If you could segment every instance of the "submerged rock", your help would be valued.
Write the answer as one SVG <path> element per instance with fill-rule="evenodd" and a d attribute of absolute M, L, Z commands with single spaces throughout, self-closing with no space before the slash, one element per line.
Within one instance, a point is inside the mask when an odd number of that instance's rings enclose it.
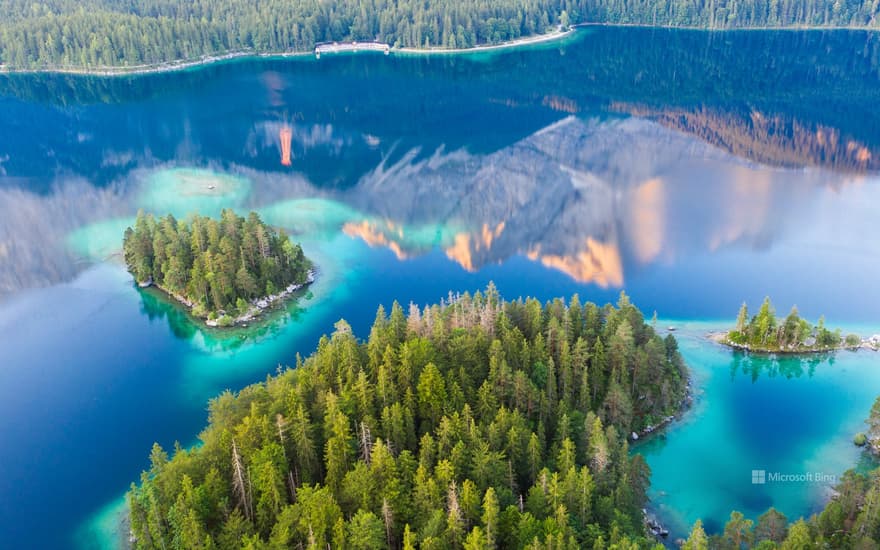
<path fill-rule="evenodd" d="M 669 534 L 669 530 L 667 529 L 652 515 L 643 510 L 645 520 L 645 524 L 648 531 L 652 536 L 666 538 Z"/>

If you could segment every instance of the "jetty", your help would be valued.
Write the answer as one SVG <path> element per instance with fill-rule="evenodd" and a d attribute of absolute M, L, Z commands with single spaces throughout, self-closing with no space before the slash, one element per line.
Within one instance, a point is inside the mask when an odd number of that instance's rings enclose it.
<path fill-rule="evenodd" d="M 390 45 L 382 42 L 374 41 L 360 42 L 354 41 L 352 42 L 326 42 L 316 44 L 314 51 L 316 58 L 320 59 L 322 54 L 327 54 L 353 52 L 371 51 L 384 53 L 387 56 L 390 52 Z"/>

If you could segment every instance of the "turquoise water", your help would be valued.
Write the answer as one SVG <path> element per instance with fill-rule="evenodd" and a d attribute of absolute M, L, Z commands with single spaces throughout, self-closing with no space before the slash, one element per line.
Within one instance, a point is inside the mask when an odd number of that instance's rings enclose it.
<path fill-rule="evenodd" d="M 754 517 L 772 504 L 793 518 L 817 509 L 827 494 L 827 479 L 863 462 L 851 440 L 880 389 L 880 353 L 844 353 L 811 361 L 746 358 L 705 340 L 704 335 L 729 323 L 743 299 L 756 306 L 767 293 L 784 309 L 794 303 L 812 319 L 824 312 L 830 324 L 856 323 L 863 334 L 880 332 L 876 211 L 880 211 L 880 55 L 877 34 L 854 32 L 702 32 L 612 28 L 586 30 L 561 43 L 465 56 L 348 56 L 235 62 L 175 74 L 107 79 L 41 75 L 0 77 L 0 442 L 0 540 L 14 548 L 113 548 L 125 535 L 116 532 L 122 494 L 145 466 L 151 445 L 196 444 L 211 396 L 258 381 L 312 348 L 340 317 L 365 336 L 379 304 L 434 303 L 451 291 L 478 290 L 493 280 L 506 297 L 533 295 L 543 299 L 579 293 L 584 300 L 614 301 L 623 288 L 643 310 L 672 320 L 695 381 L 696 406 L 663 435 L 639 444 L 653 470 L 652 506 L 677 533 L 698 518 L 715 530 L 734 508 Z M 316 283 L 258 328 L 206 333 L 177 308 L 135 286 L 118 262 L 122 231 L 141 208 L 174 215 L 215 214 L 222 208 L 259 212 L 268 222 L 289 231 L 321 269 Z M 751 484 L 751 470 L 788 474 L 821 473 L 825 482 Z M 291 129 L 291 166 L 282 165 L 283 128 Z M 46 508 L 65 503 L 47 526 Z"/>
<path fill-rule="evenodd" d="M 654 474 L 651 495 L 653 508 L 674 533 L 685 534 L 696 519 L 702 519 L 709 531 L 720 532 L 733 506 L 753 519 L 773 505 L 793 519 L 819 510 L 841 472 L 866 461 L 861 451 L 851 443 L 854 434 L 865 429 L 865 413 L 880 393 L 880 354 L 870 351 L 846 352 L 825 356 L 772 358 L 735 352 L 707 340 L 706 332 L 724 325 L 702 322 L 676 323 L 679 344 L 696 381 L 695 407 L 665 433 L 637 444 L 633 449 L 646 457 Z M 804 476 L 803 480 L 752 484 L 752 470 Z"/>

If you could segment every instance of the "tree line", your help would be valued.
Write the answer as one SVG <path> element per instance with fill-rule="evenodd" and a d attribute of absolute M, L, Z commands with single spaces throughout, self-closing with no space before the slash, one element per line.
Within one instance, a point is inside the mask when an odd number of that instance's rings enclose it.
<path fill-rule="evenodd" d="M 159 219 L 140 210 L 133 227 L 126 228 L 123 245 L 125 263 L 137 282 L 146 286 L 153 284 L 192 306 L 192 315 L 214 319 L 222 314 L 243 313 L 249 310 L 251 302 L 265 296 L 271 296 L 292 284 L 304 284 L 311 265 L 298 244 L 293 243 L 283 231 L 277 232 L 263 222 L 254 211 L 245 218 L 237 215 L 231 210 L 223 209 L 219 220 L 193 214 L 187 221 L 175 219 L 171 214 Z"/>
<path fill-rule="evenodd" d="M 0 62 L 16 67 L 89 67 L 152 64 L 236 51 L 272 52 L 309 51 L 322 41 L 377 40 L 400 47 L 469 47 L 480 44 L 491 44 L 545 32 L 558 25 L 563 11 L 576 8 L 576 0 L 482 0 L 466 3 L 449 0 L 430 2 L 371 0 L 320 2 L 316 0 L 269 0 L 261 2 L 247 2 L 243 0 L 198 0 L 190 3 L 177 0 L 133 0 L 122 5 L 104 0 L 57 0 L 48 5 L 6 0 L 1 3 L 6 15 L 0 17 Z"/>
<path fill-rule="evenodd" d="M 584 17 L 588 20 L 614 23 L 693 27 L 717 29 L 803 26 L 830 27 L 870 27 L 877 28 L 880 24 L 880 4 L 875 0 L 590 0 L 585 3 Z"/>
<path fill-rule="evenodd" d="M 562 24 L 592 22 L 728 28 L 781 26 L 880 27 L 878 0 L 643 0 L 480 0 L 465 3 L 454 0 L 429 1 L 345 0 L 336 3 L 313 0 L 268 0 L 256 3 L 239 0 L 133 0 L 122 4 L 106 0 L 55 0 L 41 4 L 20 0 L 1 0 L 0 9 L 0 63 L 16 68 L 73 68 L 128 67 L 169 62 L 240 51 L 267 52 L 309 51 L 321 41 L 378 40 L 396 47 L 457 48 L 496 43 L 545 32 Z"/>
<path fill-rule="evenodd" d="M 314 354 L 279 374 L 234 395 L 228 391 L 211 402 L 209 425 L 200 436 L 202 444 L 189 450 L 177 447 L 172 458 L 156 444 L 151 454 L 151 467 L 129 493 L 131 526 L 137 548 L 407 548 L 559 548 L 642 548 L 654 545 L 645 535 L 643 515 L 650 472 L 641 455 L 630 455 L 626 435 L 677 412 L 686 395 L 687 373 L 672 335 L 662 339 L 624 294 L 616 307 L 558 299 L 544 305 L 533 299 L 505 302 L 491 284 L 484 292 L 455 296 L 424 309 L 411 305 L 407 314 L 396 302 L 388 313 L 380 306 L 366 342 L 358 340 L 345 320 L 337 322 L 334 333 L 321 339 Z"/>

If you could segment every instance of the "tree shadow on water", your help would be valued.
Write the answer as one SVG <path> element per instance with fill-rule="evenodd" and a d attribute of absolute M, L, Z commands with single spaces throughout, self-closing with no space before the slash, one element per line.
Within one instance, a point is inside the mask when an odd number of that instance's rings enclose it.
<path fill-rule="evenodd" d="M 287 325 L 300 320 L 305 310 L 299 301 L 311 299 L 312 295 L 307 289 L 299 292 L 282 305 L 263 314 L 263 318 L 246 326 L 226 328 L 215 328 L 205 326 L 202 321 L 194 317 L 180 305 L 175 303 L 160 290 L 153 288 L 140 288 L 135 286 L 141 298 L 141 311 L 151 322 L 165 320 L 176 338 L 186 341 L 191 341 L 200 333 L 204 334 L 203 342 L 213 351 L 227 351 L 240 348 L 247 343 L 251 343 L 275 336 Z"/>
<path fill-rule="evenodd" d="M 734 352 L 730 367 L 730 380 L 735 380 L 738 375 L 749 376 L 752 382 L 757 382 L 762 376 L 770 378 L 783 377 L 787 379 L 793 379 L 805 376 L 809 378 L 813 377 L 818 366 L 824 364 L 830 367 L 835 364 L 835 354 L 829 352 L 805 354 L 760 354 L 738 350 Z"/>

